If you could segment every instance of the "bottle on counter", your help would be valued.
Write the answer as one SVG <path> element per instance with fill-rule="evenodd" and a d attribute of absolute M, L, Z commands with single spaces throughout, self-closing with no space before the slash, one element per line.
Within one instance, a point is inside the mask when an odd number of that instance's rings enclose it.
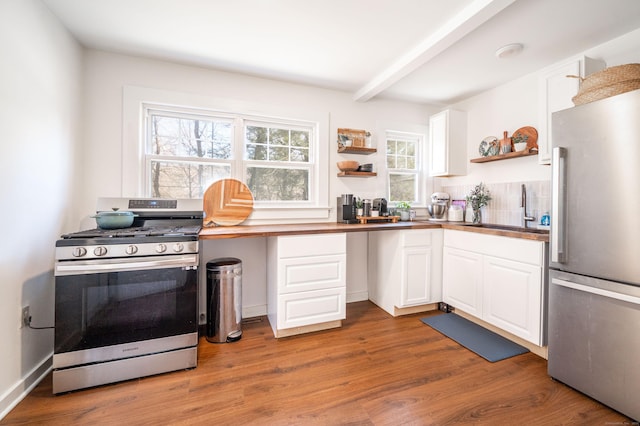
<path fill-rule="evenodd" d="M 369 217 L 370 215 L 372 205 L 372 201 L 369 199 L 365 199 L 363 202 L 363 213 L 365 217 Z"/>
<path fill-rule="evenodd" d="M 550 226 L 550 216 L 548 212 L 546 212 L 541 216 L 540 225 L 546 226 Z"/>

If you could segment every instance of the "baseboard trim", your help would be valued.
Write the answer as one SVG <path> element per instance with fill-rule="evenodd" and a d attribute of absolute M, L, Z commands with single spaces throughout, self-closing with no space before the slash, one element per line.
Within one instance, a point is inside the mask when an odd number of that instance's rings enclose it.
<path fill-rule="evenodd" d="M 35 367 L 26 375 L 10 390 L 4 394 L 0 400 L 0 421 L 37 386 L 52 369 L 52 352 L 48 358 L 44 359 L 40 364 Z"/>

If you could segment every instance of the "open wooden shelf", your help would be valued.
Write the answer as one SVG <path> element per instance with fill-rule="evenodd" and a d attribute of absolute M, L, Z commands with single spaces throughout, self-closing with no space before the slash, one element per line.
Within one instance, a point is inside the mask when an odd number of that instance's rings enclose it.
<path fill-rule="evenodd" d="M 501 160 L 522 157 L 527 156 L 538 155 L 538 151 L 534 151 L 530 152 L 526 151 L 519 152 L 512 152 L 505 154 L 501 154 L 471 159 L 470 162 L 473 163 L 482 163 Z"/>
<path fill-rule="evenodd" d="M 377 176 L 377 172 L 372 172 L 352 171 L 347 171 L 345 172 L 341 172 L 336 175 L 339 177 L 373 177 Z"/>
<path fill-rule="evenodd" d="M 375 153 L 377 152 L 376 148 L 370 148 L 366 147 L 354 146 L 344 147 L 344 146 L 338 148 L 338 153 L 364 154 L 368 155 L 369 154 Z"/>

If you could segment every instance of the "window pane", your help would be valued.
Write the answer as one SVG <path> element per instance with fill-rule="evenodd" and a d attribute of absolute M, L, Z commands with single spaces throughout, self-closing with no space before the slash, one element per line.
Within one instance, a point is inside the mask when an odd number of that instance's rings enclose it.
<path fill-rule="evenodd" d="M 397 153 L 400 155 L 407 155 L 406 142 L 404 141 L 398 141 L 397 144 Z"/>
<path fill-rule="evenodd" d="M 289 145 L 289 133 L 287 130 L 279 129 L 271 129 L 270 134 L 270 143 L 276 145 L 285 145 L 285 146 Z"/>
<path fill-rule="evenodd" d="M 255 126 L 247 126 L 245 134 L 248 142 L 261 143 L 266 144 L 268 140 L 267 135 L 267 128 Z"/>
<path fill-rule="evenodd" d="M 289 161 L 289 149 L 286 147 L 270 147 L 269 150 L 268 160 L 271 161 Z"/>
<path fill-rule="evenodd" d="M 231 169 L 229 165 L 217 164 L 212 165 L 197 163 L 164 162 L 160 161 L 151 161 L 151 171 L 150 175 L 151 185 L 151 197 L 170 198 L 201 198 L 210 184 L 217 180 L 230 177 Z"/>
<path fill-rule="evenodd" d="M 406 155 L 410 156 L 415 157 L 416 153 L 416 143 L 414 142 L 406 142 Z"/>
<path fill-rule="evenodd" d="M 406 157 L 400 156 L 399 155 L 396 159 L 396 168 L 406 168 Z"/>
<path fill-rule="evenodd" d="M 309 151 L 308 149 L 300 148 L 292 148 L 290 153 L 291 157 L 291 161 L 308 162 L 309 162 Z"/>
<path fill-rule="evenodd" d="M 301 162 L 310 163 L 309 155 L 310 139 L 311 132 L 306 130 L 294 130 L 285 128 L 254 125 L 247 125 L 245 132 L 245 159 L 266 161 L 273 162 Z M 256 143 L 262 144 L 266 149 L 267 155 L 258 154 Z"/>
<path fill-rule="evenodd" d="M 250 160 L 267 160 L 267 147 L 264 145 L 256 145 L 250 144 L 246 146 L 246 152 L 245 157 Z"/>
<path fill-rule="evenodd" d="M 270 201 L 305 201 L 309 200 L 309 170 L 305 169 L 290 169 L 257 167 L 247 167 L 247 185 L 252 192 L 255 200 Z"/>
<path fill-rule="evenodd" d="M 151 114 L 151 130 L 150 134 L 148 152 L 158 155 L 188 157 L 223 159 L 228 159 L 232 158 L 231 149 L 232 127 L 231 122 L 180 117 L 165 116 L 158 114 Z"/>
<path fill-rule="evenodd" d="M 406 168 L 409 169 L 414 170 L 416 169 L 416 165 L 415 158 L 413 157 L 407 157 L 406 162 Z"/>
<path fill-rule="evenodd" d="M 291 145 L 293 146 L 300 147 L 304 147 L 308 148 L 309 146 L 309 141 L 310 137 L 308 131 L 298 131 L 292 130 L 291 133 Z"/>
<path fill-rule="evenodd" d="M 387 143 L 387 153 L 388 155 L 392 155 L 396 153 L 396 142 L 393 140 L 388 140 Z"/>
<path fill-rule="evenodd" d="M 389 174 L 390 194 L 390 201 L 395 202 L 404 201 L 415 202 L 416 186 L 416 176 L 411 174 Z"/>

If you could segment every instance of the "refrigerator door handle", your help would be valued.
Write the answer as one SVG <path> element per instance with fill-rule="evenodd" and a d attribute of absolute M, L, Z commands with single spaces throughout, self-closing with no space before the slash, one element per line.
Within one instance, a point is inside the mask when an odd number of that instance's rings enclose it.
<path fill-rule="evenodd" d="M 558 263 L 564 263 L 566 258 L 565 254 L 566 234 L 565 230 L 566 183 L 566 164 L 565 160 L 566 156 L 566 148 L 560 147 L 554 147 L 552 154 L 552 204 L 551 227 L 550 238 L 551 236 L 551 262 Z"/>
<path fill-rule="evenodd" d="M 551 280 L 552 284 L 584 292 L 610 298 L 616 300 L 622 301 L 637 305 L 640 305 L 640 297 L 615 292 L 608 290 L 576 283 L 570 281 L 554 278 Z"/>

